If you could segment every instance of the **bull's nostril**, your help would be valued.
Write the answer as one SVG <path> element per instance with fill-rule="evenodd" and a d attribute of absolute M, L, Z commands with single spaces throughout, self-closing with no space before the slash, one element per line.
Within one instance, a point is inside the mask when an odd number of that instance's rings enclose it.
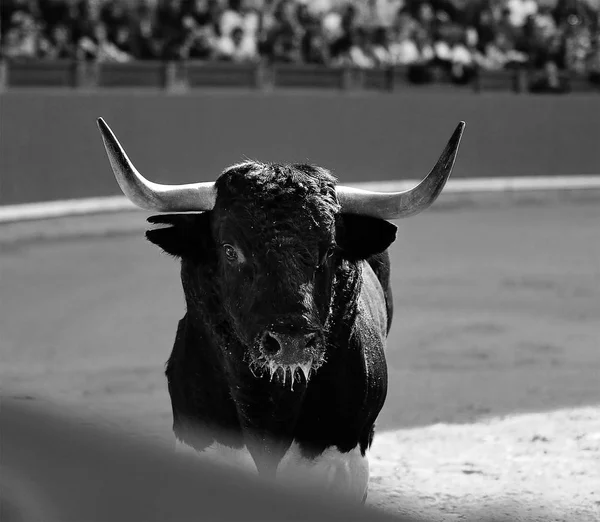
<path fill-rule="evenodd" d="M 263 339 L 262 346 L 264 353 L 268 355 L 275 355 L 281 350 L 281 346 L 277 340 L 272 334 L 266 333 Z"/>

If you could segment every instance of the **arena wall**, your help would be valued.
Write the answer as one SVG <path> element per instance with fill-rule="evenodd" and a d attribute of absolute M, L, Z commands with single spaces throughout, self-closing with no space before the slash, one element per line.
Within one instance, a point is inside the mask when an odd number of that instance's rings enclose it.
<path fill-rule="evenodd" d="M 422 90 L 393 93 L 343 92 L 289 92 L 205 91 L 182 94 L 167 94 L 158 92 L 21 90 L 4 92 L 0 97 L 0 205 L 121 194 L 109 168 L 95 121 L 101 115 L 111 126 L 140 170 L 158 182 L 190 182 L 214 179 L 224 167 L 247 158 L 269 161 L 309 161 L 330 168 L 342 182 L 421 178 L 429 171 L 459 120 L 466 120 L 467 126 L 454 176 L 471 177 L 599 174 L 600 165 L 600 95 L 543 96 L 459 93 Z"/>

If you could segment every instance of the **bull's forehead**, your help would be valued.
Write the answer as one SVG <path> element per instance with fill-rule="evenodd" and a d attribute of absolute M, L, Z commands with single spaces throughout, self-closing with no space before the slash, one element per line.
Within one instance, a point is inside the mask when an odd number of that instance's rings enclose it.
<path fill-rule="evenodd" d="M 264 247 L 271 249 L 316 248 L 321 244 L 332 242 L 334 238 L 335 214 L 325 215 L 300 201 L 297 205 L 288 204 L 275 207 L 259 201 L 240 201 L 235 204 L 220 208 L 217 212 L 218 234 L 222 236 L 241 239 L 258 249 Z"/>
<path fill-rule="evenodd" d="M 335 178 L 324 169 L 307 165 L 295 165 L 259 164 L 254 161 L 229 168 L 217 179 L 217 188 L 218 194 L 215 209 L 219 232 L 226 233 L 244 234 L 246 238 L 283 247 L 293 245 L 299 242 L 304 245 L 315 245 L 324 241 L 331 241 L 334 230 L 335 217 L 339 209 L 335 191 Z"/>

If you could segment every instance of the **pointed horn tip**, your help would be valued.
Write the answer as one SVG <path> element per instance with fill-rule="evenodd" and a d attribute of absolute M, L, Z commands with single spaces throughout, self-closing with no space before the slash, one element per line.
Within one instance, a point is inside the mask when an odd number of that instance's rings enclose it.
<path fill-rule="evenodd" d="M 102 117 L 98 117 L 96 121 L 97 125 L 99 129 L 103 135 L 112 131 L 106 122 Z"/>
<path fill-rule="evenodd" d="M 111 150 L 115 149 L 117 150 L 122 148 L 118 140 L 114 134 L 112 130 L 102 117 L 98 117 L 96 121 L 105 147 L 108 153 L 109 148 Z"/>
<path fill-rule="evenodd" d="M 110 127 L 108 125 L 102 117 L 98 117 L 96 121 L 100 132 L 104 141 L 106 138 L 112 134 Z"/>
<path fill-rule="evenodd" d="M 466 124 L 464 121 L 460 121 L 457 126 L 450 139 L 447 146 L 452 148 L 454 153 L 458 152 L 458 148 L 463 135 Z"/>

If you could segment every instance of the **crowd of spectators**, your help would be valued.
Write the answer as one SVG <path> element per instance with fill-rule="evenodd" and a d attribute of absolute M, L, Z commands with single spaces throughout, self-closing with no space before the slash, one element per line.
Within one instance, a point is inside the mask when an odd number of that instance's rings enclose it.
<path fill-rule="evenodd" d="M 256 61 L 321 64 L 336 66 L 352 65 L 363 68 L 394 65 L 409 65 L 413 81 L 430 81 L 438 70 L 451 75 L 456 82 L 468 81 L 477 67 L 494 70 L 526 64 L 547 71 L 550 79 L 556 71 L 565 70 L 594 75 L 600 74 L 600 0 L 162 0 L 0 0 L 1 55 L 6 58 L 33 59 L 72 59 L 125 62 L 133 60 L 224 60 L 238 62 Z"/>

